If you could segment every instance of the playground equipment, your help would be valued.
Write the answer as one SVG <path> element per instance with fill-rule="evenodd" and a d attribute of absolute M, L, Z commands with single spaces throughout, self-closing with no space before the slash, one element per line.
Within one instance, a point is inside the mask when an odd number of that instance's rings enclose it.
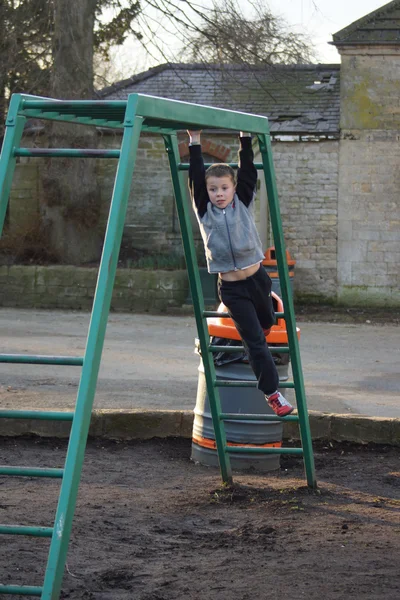
<path fill-rule="evenodd" d="M 3 226 L 17 157 L 70 157 L 115 158 L 119 160 L 116 176 L 84 357 L 16 355 L 0 355 L 0 363 L 72 365 L 83 367 L 74 412 L 45 412 L 0 410 L 0 418 L 67 420 L 72 423 L 64 469 L 15 467 L 0 467 L 0 475 L 38 477 L 56 477 L 62 480 L 54 527 L 0 525 L 0 534 L 50 537 L 50 546 L 43 586 L 13 585 L 0 585 L 0 594 L 37 596 L 44 600 L 58 600 L 60 592 L 85 450 L 106 328 L 129 194 L 141 131 L 159 133 L 163 137 L 169 161 L 202 356 L 222 479 L 227 485 L 233 481 L 229 453 L 260 452 L 303 455 L 308 486 L 315 487 L 316 483 L 311 439 L 294 313 L 288 274 L 267 117 L 259 116 L 174 101 L 132 93 L 126 101 L 66 101 L 16 94 L 11 97 L 0 163 L 0 234 Z M 221 317 L 220 313 L 205 311 L 188 207 L 182 173 L 189 165 L 180 163 L 176 131 L 184 129 L 219 129 L 250 132 L 257 137 L 263 162 L 255 167 L 264 170 L 284 309 L 278 316 L 285 319 L 289 346 L 275 349 L 280 352 L 290 352 L 294 382 L 284 382 L 281 386 L 295 388 L 298 414 L 281 419 L 275 415 L 244 415 L 221 413 L 218 386 L 254 386 L 254 381 L 217 381 L 212 356 L 213 352 L 243 351 L 239 348 L 210 345 L 206 317 Z M 44 119 L 112 128 L 124 129 L 120 150 L 55 149 L 20 148 L 20 142 L 26 118 Z M 241 418 L 299 422 L 302 448 L 244 448 L 227 445 L 223 421 Z"/>

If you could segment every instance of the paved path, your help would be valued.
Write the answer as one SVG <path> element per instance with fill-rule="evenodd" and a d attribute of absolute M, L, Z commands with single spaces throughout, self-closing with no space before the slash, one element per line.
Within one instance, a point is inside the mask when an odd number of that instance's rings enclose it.
<path fill-rule="evenodd" d="M 161 316 L 130 314 L 110 314 L 95 404 L 95 408 L 193 409 L 196 399 L 198 356 L 194 355 L 195 318 L 184 316 Z M 301 353 L 309 408 L 325 412 L 362 414 L 371 416 L 400 417 L 400 327 L 385 325 L 350 325 L 301 322 Z M 20 353 L 82 355 L 90 317 L 89 313 L 23 310 L 0 308 L 1 353 Z M 73 408 L 75 400 L 80 372 L 80 367 L 64 367 L 0 364 L 0 408 Z"/>

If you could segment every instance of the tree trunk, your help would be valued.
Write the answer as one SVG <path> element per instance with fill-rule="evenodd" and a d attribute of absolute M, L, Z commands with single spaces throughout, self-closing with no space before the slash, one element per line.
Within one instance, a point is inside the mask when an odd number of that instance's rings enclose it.
<path fill-rule="evenodd" d="M 98 260 L 101 252 L 101 233 L 99 229 L 100 197 L 96 173 L 96 161 L 92 159 L 74 159 L 54 158 L 47 161 L 43 177 L 43 189 L 44 195 L 42 207 L 43 221 L 47 233 L 46 237 L 49 249 L 60 261 L 69 264 L 81 264 Z M 96 0 L 54 0 L 53 71 L 51 81 L 51 96 L 58 99 L 91 99 L 93 95 L 93 35 Z M 89 127 L 53 122 L 49 126 L 49 146 L 55 148 L 95 148 L 97 144 L 97 133 L 95 127 Z"/>

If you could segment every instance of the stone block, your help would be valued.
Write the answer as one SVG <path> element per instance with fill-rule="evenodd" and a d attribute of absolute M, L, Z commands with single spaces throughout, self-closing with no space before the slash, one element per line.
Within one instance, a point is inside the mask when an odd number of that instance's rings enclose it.
<path fill-rule="evenodd" d="M 97 410 L 93 412 L 92 422 L 90 431 L 90 435 L 99 435 L 104 438 L 111 439 L 150 439 L 154 437 L 164 438 L 167 437 L 179 437 L 183 431 L 187 433 L 188 423 L 183 417 L 183 411 L 147 411 L 138 409 L 136 410 Z"/>
<path fill-rule="evenodd" d="M 375 417 L 368 417 L 357 415 L 349 415 L 331 415 L 330 419 L 331 423 L 330 435 L 332 440 L 341 441 L 347 441 L 359 443 L 393 444 L 397 437 L 397 444 L 399 440 L 398 436 L 400 421 L 399 419 L 395 419 Z"/>

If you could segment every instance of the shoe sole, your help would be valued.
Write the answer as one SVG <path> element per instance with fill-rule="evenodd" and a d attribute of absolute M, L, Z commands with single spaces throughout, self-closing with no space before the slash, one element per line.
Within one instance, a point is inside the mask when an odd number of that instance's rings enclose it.
<path fill-rule="evenodd" d="M 283 414 L 276 413 L 273 408 L 273 407 L 268 404 L 268 405 L 273 411 L 276 415 L 280 417 L 284 417 L 288 416 L 294 411 L 294 407 L 293 407 Z"/>

